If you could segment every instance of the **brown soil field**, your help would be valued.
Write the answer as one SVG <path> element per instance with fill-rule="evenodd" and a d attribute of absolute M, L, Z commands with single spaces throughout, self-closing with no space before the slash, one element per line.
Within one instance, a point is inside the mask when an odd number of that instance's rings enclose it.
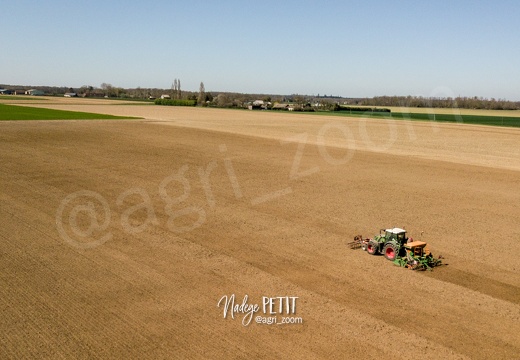
<path fill-rule="evenodd" d="M 98 103 L 64 99 L 44 107 L 140 117 L 144 120 L 86 121 L 0 121 L 0 332 L 0 358 L 141 358 L 212 359 L 219 358 L 368 359 L 420 358 L 431 359 L 513 359 L 520 353 L 520 190 L 520 130 L 493 127 L 329 117 L 297 114 Z M 405 227 L 413 238 L 427 241 L 434 255 L 443 254 L 446 265 L 429 272 L 415 272 L 398 267 L 383 258 L 346 247 L 357 233 L 372 237 L 381 227 Z M 276 316 L 302 319 L 302 324 L 256 324 L 255 317 L 263 314 L 262 297 L 297 296 L 295 312 Z M 239 305 L 247 294 L 249 303 L 261 306 L 248 326 L 243 326 L 244 314 L 225 317 L 221 298 L 234 294 Z"/>

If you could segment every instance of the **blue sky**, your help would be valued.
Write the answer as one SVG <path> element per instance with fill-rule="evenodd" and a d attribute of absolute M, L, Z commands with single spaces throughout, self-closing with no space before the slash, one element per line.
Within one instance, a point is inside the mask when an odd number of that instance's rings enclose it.
<path fill-rule="evenodd" d="M 331 94 L 352 97 L 368 97 L 380 95 L 456 96 L 479 96 L 520 100 L 520 2 L 503 0 L 491 1 L 384 1 L 380 0 L 354 1 L 225 1 L 114 1 L 0 0 L 2 31 L 0 35 L 0 84 L 10 84 L 78 87 L 85 85 L 99 86 L 103 82 L 122 87 L 148 87 L 169 88 L 175 78 L 180 78 L 182 89 L 196 91 L 203 80 L 206 90 L 282 94 Z"/>

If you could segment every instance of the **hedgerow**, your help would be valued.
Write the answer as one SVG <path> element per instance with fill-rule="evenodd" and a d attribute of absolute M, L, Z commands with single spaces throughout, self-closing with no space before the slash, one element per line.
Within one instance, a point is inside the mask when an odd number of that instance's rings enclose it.
<path fill-rule="evenodd" d="M 195 106 L 198 102 L 195 100 L 172 99 L 160 99 L 160 98 L 155 100 L 155 105 L 176 106 Z"/>

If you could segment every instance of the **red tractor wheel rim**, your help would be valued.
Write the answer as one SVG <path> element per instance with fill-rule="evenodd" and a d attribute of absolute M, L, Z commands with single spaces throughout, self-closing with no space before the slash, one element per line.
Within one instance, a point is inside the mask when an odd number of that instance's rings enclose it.
<path fill-rule="evenodd" d="M 395 255 L 395 250 L 392 248 L 390 247 L 386 249 L 386 256 L 391 259 L 394 259 Z"/>
<path fill-rule="evenodd" d="M 373 245 L 372 244 L 368 244 L 367 248 L 369 252 L 373 252 Z"/>

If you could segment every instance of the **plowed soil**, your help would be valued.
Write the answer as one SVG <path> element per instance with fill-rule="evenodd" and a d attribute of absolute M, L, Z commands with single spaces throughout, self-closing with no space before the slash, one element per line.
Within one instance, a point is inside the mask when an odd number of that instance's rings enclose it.
<path fill-rule="evenodd" d="M 317 359 L 347 358 L 512 359 L 520 355 L 520 130 L 489 127 L 375 120 L 278 113 L 131 105 L 62 100 L 40 107 L 144 117 L 141 121 L 16 121 L 0 122 L 0 358 L 175 358 L 184 359 L 274 358 Z M 411 237 L 428 242 L 433 255 L 443 254 L 445 265 L 430 272 L 415 272 L 396 266 L 382 257 L 346 247 L 355 235 L 374 236 L 382 227 L 405 227 Z M 254 318 L 262 314 L 262 297 L 298 296 L 295 313 L 288 316 L 302 318 L 303 324 L 256 324 Z M 242 325 L 243 313 L 224 318 L 220 298 L 234 294 L 239 305 L 247 294 L 249 303 L 261 305 L 248 327 Z"/>

